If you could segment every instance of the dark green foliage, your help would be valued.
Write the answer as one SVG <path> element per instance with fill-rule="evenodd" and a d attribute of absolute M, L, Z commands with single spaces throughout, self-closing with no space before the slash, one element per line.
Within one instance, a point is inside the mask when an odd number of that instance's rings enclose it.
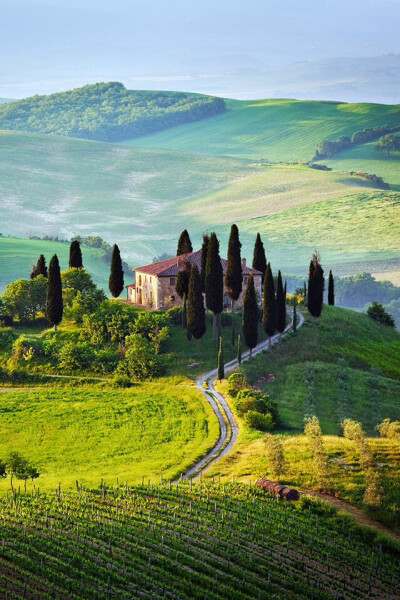
<path fill-rule="evenodd" d="M 234 322 L 232 320 L 231 337 L 231 343 L 232 347 L 234 347 L 236 342 L 236 334 Z"/>
<path fill-rule="evenodd" d="M 176 255 L 179 256 L 185 254 L 187 254 L 193 252 L 193 248 L 191 242 L 187 229 L 183 230 L 178 241 L 177 251 Z"/>
<path fill-rule="evenodd" d="M 328 304 L 332 306 L 335 304 L 334 289 L 334 281 L 331 269 L 329 272 L 328 289 Z"/>
<path fill-rule="evenodd" d="M 232 224 L 228 245 L 227 265 L 225 275 L 225 285 L 227 289 L 227 296 L 231 299 L 233 308 L 233 302 L 237 300 L 242 290 L 242 283 L 243 279 L 242 275 L 241 248 L 242 245 L 239 240 L 239 232 L 237 226 Z"/>
<path fill-rule="evenodd" d="M 389 133 L 399 131 L 400 127 L 398 126 L 390 127 L 387 125 L 383 125 L 354 132 L 351 138 L 347 136 L 340 136 L 336 141 L 326 140 L 321 141 L 318 145 L 314 156 L 312 160 L 319 160 L 323 158 L 329 158 L 334 154 L 342 151 L 351 146 L 365 143 L 382 136 L 385 138 L 389 138 L 396 137 L 388 135 Z M 388 150 L 385 146 L 376 149 L 383 150 Z M 377 145 L 381 146 L 379 140 Z"/>
<path fill-rule="evenodd" d="M 200 275 L 196 265 L 192 265 L 189 282 L 189 290 L 188 294 L 186 316 L 187 314 L 187 326 L 193 336 L 196 340 L 200 339 L 206 331 L 206 324 L 204 303 L 201 285 Z"/>
<path fill-rule="evenodd" d="M 242 360 L 242 352 L 241 341 L 241 337 L 239 333 L 237 340 L 237 360 L 240 367 Z"/>
<path fill-rule="evenodd" d="M 292 327 L 294 334 L 297 330 L 297 300 L 295 296 L 293 299 L 293 323 Z"/>
<path fill-rule="evenodd" d="M 243 312 L 242 321 L 244 341 L 250 350 L 250 355 L 253 348 L 257 345 L 258 335 L 258 309 L 253 277 L 250 273 L 248 278 L 243 300 Z"/>
<path fill-rule="evenodd" d="M 240 372 L 236 372 L 231 374 L 228 378 L 228 392 L 231 397 L 235 398 L 239 392 L 241 390 L 248 386 L 245 376 Z"/>
<path fill-rule="evenodd" d="M 389 157 L 390 151 L 400 151 L 400 137 L 393 135 L 387 134 L 379 138 L 378 142 L 376 143 L 375 148 L 378 151 L 386 151 Z"/>
<path fill-rule="evenodd" d="M 277 310 L 275 294 L 274 282 L 270 263 L 268 263 L 264 278 L 263 289 L 263 315 L 262 313 L 263 327 L 265 332 L 269 337 L 273 336 L 276 330 Z"/>
<path fill-rule="evenodd" d="M 182 316 L 182 328 L 185 329 L 187 328 L 187 319 L 186 310 L 187 300 L 187 296 L 185 293 L 183 297 Z"/>
<path fill-rule="evenodd" d="M 70 245 L 69 256 L 69 268 L 81 268 L 83 267 L 82 258 L 82 254 L 79 241 L 75 240 L 73 241 L 72 241 Z"/>
<path fill-rule="evenodd" d="M 37 313 L 45 311 L 46 301 L 47 281 L 41 274 L 30 280 L 21 279 L 10 282 L 7 286 L 2 296 L 2 309 L 6 315 L 12 319 L 17 318 L 21 321 L 37 318 Z"/>
<path fill-rule="evenodd" d="M 191 264 L 186 260 L 184 259 L 182 269 L 178 273 L 176 280 L 175 290 L 182 300 L 185 295 L 187 298 L 188 290 L 190 274 Z"/>
<path fill-rule="evenodd" d="M 206 302 L 207 308 L 213 312 L 213 337 L 216 341 L 216 316 L 221 313 L 223 309 L 223 271 L 219 253 L 219 242 L 215 233 L 213 232 L 210 237 L 207 250 L 207 255 L 205 275 L 205 284 Z"/>
<path fill-rule="evenodd" d="M 254 249 L 252 267 L 259 271 L 263 274 L 263 279 L 264 281 L 265 270 L 266 272 L 267 265 L 264 247 L 259 233 L 257 233 Z"/>
<path fill-rule="evenodd" d="M 46 133 L 112 142 L 141 136 L 173 126 L 202 119 L 225 111 L 225 103 L 221 98 L 156 91 L 134 92 L 126 90 L 122 83 L 110 82 L 84 86 L 70 91 L 43 96 L 35 96 L 19 101 L 0 105 L 0 129 L 9 129 L 32 132 Z"/>
<path fill-rule="evenodd" d="M 320 264 L 318 254 L 314 253 L 311 260 L 309 269 L 308 290 L 308 309 L 311 315 L 316 319 L 318 319 L 322 311 L 323 304 L 324 282 L 323 270 Z"/>
<path fill-rule="evenodd" d="M 372 302 L 372 304 L 368 307 L 367 311 L 367 315 L 372 319 L 386 325 L 394 328 L 395 324 L 394 320 L 391 315 L 386 312 L 384 308 L 380 303 L 376 302 Z"/>
<path fill-rule="evenodd" d="M 270 413 L 265 414 L 252 410 L 248 410 L 245 415 L 245 422 L 250 428 L 255 429 L 261 431 L 270 431 L 274 428 L 274 423 L 272 417 Z"/>
<path fill-rule="evenodd" d="M 61 322 L 63 313 L 62 283 L 58 258 L 56 254 L 54 254 L 49 263 L 47 284 L 46 305 L 46 316 L 48 320 L 55 328 Z"/>
<path fill-rule="evenodd" d="M 282 281 L 281 271 L 279 269 L 278 274 L 277 286 L 276 301 L 276 328 L 279 333 L 283 333 L 286 323 L 286 304 L 284 291 Z"/>
<path fill-rule="evenodd" d="M 126 349 L 124 361 L 120 363 L 118 368 L 119 372 L 137 380 L 151 379 L 162 374 L 163 370 L 163 365 L 160 356 L 156 351 L 153 344 L 145 338 L 138 334 L 134 333 L 126 338 Z"/>
<path fill-rule="evenodd" d="M 0 477 L 2 478 L 6 477 L 7 473 L 7 467 L 5 462 L 3 462 L 0 458 Z"/>
<path fill-rule="evenodd" d="M 218 361 L 217 376 L 220 382 L 225 376 L 224 369 L 223 349 L 222 344 L 222 337 L 219 337 Z"/>
<path fill-rule="evenodd" d="M 37 262 L 33 267 L 30 276 L 31 280 L 39 275 L 42 275 L 47 278 L 47 269 L 44 255 L 40 253 L 40 255 Z"/>
<path fill-rule="evenodd" d="M 31 480 L 38 478 L 40 474 L 36 467 L 35 467 L 23 456 L 19 452 L 15 451 L 11 451 L 8 455 L 6 461 L 7 468 L 11 475 L 11 488 L 12 486 L 12 479 L 14 475 L 17 478 L 25 481 L 30 478 Z"/>
<path fill-rule="evenodd" d="M 255 411 L 261 414 L 271 414 L 274 424 L 278 424 L 280 420 L 278 412 L 277 403 L 266 394 L 259 390 L 255 390 L 251 388 L 241 388 L 236 395 L 235 403 L 235 407 L 239 416 L 244 416 L 249 411 Z"/>
<path fill-rule="evenodd" d="M 203 234 L 203 241 L 201 249 L 201 275 L 202 287 L 202 291 L 205 292 L 205 277 L 206 267 L 207 257 L 209 238 L 208 234 Z"/>
<path fill-rule="evenodd" d="M 124 304 L 105 300 L 97 308 L 93 314 L 85 314 L 83 317 L 82 337 L 93 344 L 100 345 L 110 342 L 123 343 L 125 338 L 133 328 L 136 318 L 134 313 L 127 308 Z M 145 328 L 143 322 L 141 327 Z M 154 314 L 152 313 L 142 313 L 145 314 Z"/>
<path fill-rule="evenodd" d="M 114 244 L 112 252 L 110 268 L 109 289 L 111 293 L 114 298 L 119 297 L 123 289 L 124 285 L 124 280 L 123 271 L 119 248 L 116 244 Z"/>

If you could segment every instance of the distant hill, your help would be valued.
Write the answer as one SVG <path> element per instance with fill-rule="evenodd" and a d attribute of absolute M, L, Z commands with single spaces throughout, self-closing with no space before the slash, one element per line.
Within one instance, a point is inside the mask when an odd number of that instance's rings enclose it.
<path fill-rule="evenodd" d="M 0 129 L 5 129 L 63 135 L 110 142 L 133 138 L 180 124 L 200 120 L 224 111 L 225 105 L 223 99 L 178 92 L 134 92 L 126 90 L 122 83 L 115 82 L 89 85 L 69 91 L 43 96 L 36 96 L 5 104 L 0 106 Z"/>
<path fill-rule="evenodd" d="M 400 125 L 400 105 L 388 105 L 365 103 L 352 103 L 307 101 L 288 99 L 267 99 L 244 101 L 225 99 L 226 111 L 204 122 L 185 124 L 163 132 L 151 134 L 142 139 L 123 142 L 133 146 L 147 146 L 213 154 L 221 154 L 254 159 L 262 158 L 271 161 L 287 161 L 310 160 L 313 156 L 318 143 L 324 139 L 335 139 L 342 135 L 350 136 L 355 132 L 365 128 L 386 125 L 392 127 Z"/>

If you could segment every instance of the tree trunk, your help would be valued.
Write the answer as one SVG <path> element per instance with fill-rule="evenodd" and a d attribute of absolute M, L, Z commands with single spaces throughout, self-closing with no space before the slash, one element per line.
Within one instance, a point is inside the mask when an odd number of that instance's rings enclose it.
<path fill-rule="evenodd" d="M 54 324 L 54 332 L 58 331 L 57 330 L 57 324 Z"/>
<path fill-rule="evenodd" d="M 217 340 L 217 316 L 214 312 L 213 314 L 213 331 L 212 338 L 215 343 Z"/>
<path fill-rule="evenodd" d="M 200 355 L 199 340 L 200 339 L 196 339 L 196 349 L 197 357 L 201 356 Z"/>
<path fill-rule="evenodd" d="M 268 339 L 269 345 L 269 350 L 271 350 L 272 344 L 271 340 L 271 336 L 270 335 Z"/>
<path fill-rule="evenodd" d="M 231 312 L 233 315 L 234 306 L 234 302 L 235 302 L 233 298 L 231 300 Z"/>
<path fill-rule="evenodd" d="M 317 325 L 318 325 L 318 317 L 314 316 L 314 324 Z"/>
<path fill-rule="evenodd" d="M 252 359 L 252 349 L 251 347 L 249 352 L 250 360 Z"/>

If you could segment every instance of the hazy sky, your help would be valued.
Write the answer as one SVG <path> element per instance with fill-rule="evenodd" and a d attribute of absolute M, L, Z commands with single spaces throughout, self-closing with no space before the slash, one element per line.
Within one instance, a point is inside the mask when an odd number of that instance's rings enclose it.
<path fill-rule="evenodd" d="M 242 72 L 249 73 L 271 66 L 336 57 L 369 57 L 400 52 L 400 0 L 146 0 L 2 0 L 0 26 L 0 97 L 18 98 L 33 94 L 63 90 L 90 82 L 118 79 L 131 88 L 141 87 L 198 90 L 202 79 L 209 88 L 213 80 Z"/>

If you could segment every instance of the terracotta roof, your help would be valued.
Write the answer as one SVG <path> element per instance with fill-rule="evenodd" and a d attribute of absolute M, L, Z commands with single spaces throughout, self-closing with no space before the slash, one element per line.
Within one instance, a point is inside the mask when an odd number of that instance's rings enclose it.
<path fill-rule="evenodd" d="M 143 266 L 134 268 L 133 272 L 140 272 L 158 276 L 159 277 L 172 277 L 177 276 L 178 272 L 182 269 L 183 263 L 186 259 L 191 265 L 196 264 L 200 272 L 201 266 L 201 250 L 198 251 L 178 256 L 173 257 L 160 261 Z M 262 275 L 261 271 L 246 266 L 242 268 L 242 275 L 248 275 L 251 273 L 254 275 Z M 221 262 L 224 274 L 226 270 L 227 260 L 222 258 L 221 257 Z"/>

